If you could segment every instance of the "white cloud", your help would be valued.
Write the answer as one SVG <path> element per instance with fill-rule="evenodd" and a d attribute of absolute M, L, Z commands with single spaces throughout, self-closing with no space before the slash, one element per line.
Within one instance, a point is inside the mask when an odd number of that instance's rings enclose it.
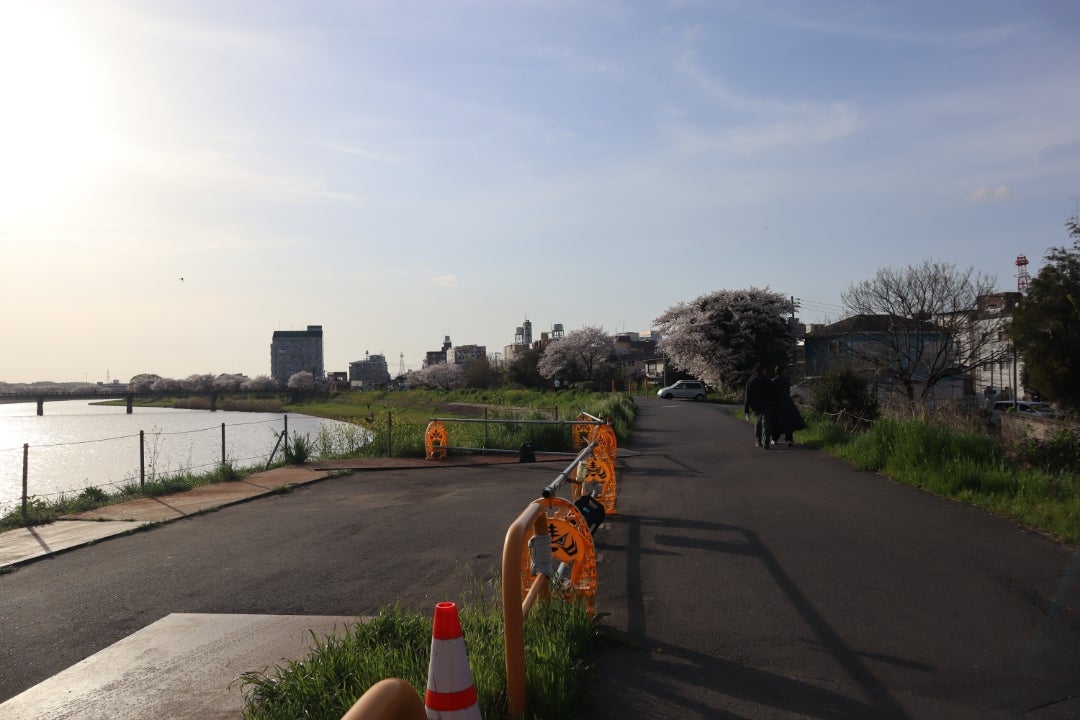
<path fill-rule="evenodd" d="M 776 148 L 787 148 L 810 144 L 826 143 L 850 137 L 860 131 L 864 124 L 862 113 L 850 102 L 838 100 L 815 103 L 800 101 L 792 102 L 780 98 L 740 93 L 734 90 L 721 78 L 703 68 L 699 62 L 696 50 L 690 49 L 682 53 L 674 67 L 711 105 L 749 120 L 715 129 L 715 122 L 679 117 L 671 134 L 681 147 L 692 152 L 717 151 L 755 153 Z M 697 126 L 706 125 L 706 130 Z"/>
<path fill-rule="evenodd" d="M 741 125 L 711 132 L 690 127 L 679 128 L 675 132 L 676 139 L 683 148 L 692 152 L 720 151 L 750 154 L 780 148 L 826 143 L 844 139 L 857 133 L 863 124 L 860 115 L 854 108 L 842 103 L 838 103 L 828 107 L 812 108 L 783 117 L 763 118 L 759 123 Z"/>
<path fill-rule="evenodd" d="M 435 285 L 446 287 L 455 287 L 458 283 L 458 278 L 452 274 L 438 276 L 431 279 Z"/>
<path fill-rule="evenodd" d="M 1011 195 L 1011 191 L 1009 187 L 1005 185 L 1000 185 L 994 188 L 979 188 L 973 191 L 968 195 L 969 199 L 975 202 L 994 201 L 1003 201 L 1008 199 Z"/>

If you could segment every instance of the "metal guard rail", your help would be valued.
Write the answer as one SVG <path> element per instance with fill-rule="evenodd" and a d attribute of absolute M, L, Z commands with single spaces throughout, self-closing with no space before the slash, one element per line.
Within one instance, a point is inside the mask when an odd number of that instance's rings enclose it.
<path fill-rule="evenodd" d="M 542 490 L 542 498 L 531 502 L 510 526 L 505 537 L 502 561 L 502 597 L 504 617 L 505 663 L 507 678 L 508 712 L 511 718 L 524 717 L 526 706 L 525 654 L 523 631 L 524 620 L 538 599 L 549 596 L 551 581 L 555 574 L 548 531 L 546 509 L 558 487 L 567 480 L 575 467 L 590 456 L 596 443 L 589 443 L 559 475 L 556 479 Z M 530 536 L 548 539 L 537 544 L 539 548 L 546 548 L 547 559 L 537 561 L 535 579 L 523 599 L 521 591 L 522 559 L 526 541 Z"/>

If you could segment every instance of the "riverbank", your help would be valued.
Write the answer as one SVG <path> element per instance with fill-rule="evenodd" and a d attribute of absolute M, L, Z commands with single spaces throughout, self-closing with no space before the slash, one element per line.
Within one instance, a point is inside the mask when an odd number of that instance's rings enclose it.
<path fill-rule="evenodd" d="M 152 497 L 206 484 L 232 480 L 283 462 L 281 436 L 319 438 L 322 455 L 345 455 L 369 437 L 361 427 L 313 416 L 224 411 L 210 412 L 139 406 L 131 415 L 121 407 L 97 405 L 95 400 L 50 402 L 46 416 L 37 416 L 33 404 L 5 405 L 0 413 L 0 528 L 47 522 L 60 515 L 137 497 Z"/>
<path fill-rule="evenodd" d="M 214 484 L 238 480 L 270 467 L 341 458 L 424 458 L 425 452 L 424 432 L 433 416 L 466 421 L 488 418 L 490 423 L 447 422 L 451 446 L 517 452 L 523 443 L 530 442 L 536 451 L 567 452 L 575 449 L 569 426 L 559 421 L 574 419 L 582 410 L 610 420 L 621 443 L 630 435 L 635 409 L 633 400 L 625 395 L 568 391 L 557 393 L 517 390 L 467 390 L 443 392 L 421 391 L 341 393 L 322 400 L 282 406 L 284 412 L 341 423 L 321 427 L 314 433 L 291 431 L 275 462 L 243 467 L 231 462 L 216 462 L 206 469 L 155 473 L 144 482 L 127 482 L 111 493 L 94 485 L 52 497 L 31 496 L 24 511 L 20 505 L 0 516 L 0 530 L 46 524 L 64 516 L 142 498 L 151 498 Z M 142 407 L 172 407 L 170 399 L 160 399 Z M 516 424 L 512 420 L 553 421 Z"/>

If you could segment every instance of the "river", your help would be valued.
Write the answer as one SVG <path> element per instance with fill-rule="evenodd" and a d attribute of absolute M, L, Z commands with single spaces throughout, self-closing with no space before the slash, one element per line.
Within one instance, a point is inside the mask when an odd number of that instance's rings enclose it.
<path fill-rule="evenodd" d="M 225 460 L 237 468 L 263 467 L 273 450 L 286 421 L 286 414 L 135 407 L 130 415 L 124 406 L 95 405 L 92 400 L 46 402 L 43 416 L 37 416 L 35 403 L 0 404 L 0 515 L 9 511 L 21 503 L 25 444 L 29 446 L 26 456 L 28 496 L 49 501 L 63 494 L 77 494 L 90 485 L 112 493 L 124 485 L 140 482 L 140 430 L 143 434 L 143 471 L 147 480 L 188 472 L 200 474 L 214 470 L 222 461 L 222 424 L 225 424 Z M 306 435 L 314 441 L 321 437 L 340 437 L 355 434 L 355 425 L 298 414 L 287 414 L 288 433 Z"/>

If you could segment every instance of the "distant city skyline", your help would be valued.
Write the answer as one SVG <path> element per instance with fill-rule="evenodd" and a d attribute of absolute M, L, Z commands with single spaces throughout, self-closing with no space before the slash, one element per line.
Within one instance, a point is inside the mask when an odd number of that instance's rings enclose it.
<path fill-rule="evenodd" d="M 995 275 L 999 291 L 1016 289 L 1014 258 L 1024 253 L 1035 276 L 1049 247 L 1069 245 L 1063 225 L 1080 204 L 1080 43 L 1080 4 L 1067 0 L 1003 3 L 876 0 L 638 3 L 627 0 L 527 3 L 501 1 L 386 3 L 327 0 L 293 3 L 132 0 L 17 0 L 0 4 L 0 85 L 6 92 L 0 120 L 0 304 L 6 310 L 0 382 L 127 380 L 136 374 L 268 374 L 272 333 L 323 325 L 326 369 L 340 371 L 369 351 L 414 368 L 446 337 L 500 352 L 527 316 L 537 336 L 554 324 L 643 333 L 670 306 L 720 289 L 766 288 L 800 300 L 805 323 L 840 319 L 842 291 L 883 268 L 940 260 Z"/>

